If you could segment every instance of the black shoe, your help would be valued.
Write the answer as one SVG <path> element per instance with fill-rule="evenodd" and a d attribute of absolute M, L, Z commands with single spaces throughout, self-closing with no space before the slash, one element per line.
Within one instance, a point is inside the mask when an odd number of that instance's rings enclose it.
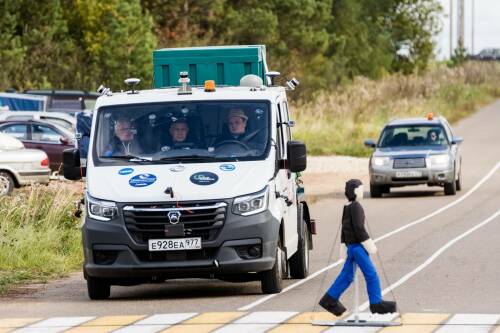
<path fill-rule="evenodd" d="M 329 312 L 335 315 L 335 316 L 339 316 L 343 314 L 346 310 L 346 308 L 342 305 L 340 301 L 336 300 L 326 293 L 325 294 L 321 299 L 319 303 L 319 305 Z"/>
<path fill-rule="evenodd" d="M 370 304 L 370 311 L 373 313 L 384 314 L 389 313 L 393 313 L 397 311 L 396 306 L 396 302 L 390 301 L 386 301 L 382 300 L 380 303 L 372 304 Z"/>

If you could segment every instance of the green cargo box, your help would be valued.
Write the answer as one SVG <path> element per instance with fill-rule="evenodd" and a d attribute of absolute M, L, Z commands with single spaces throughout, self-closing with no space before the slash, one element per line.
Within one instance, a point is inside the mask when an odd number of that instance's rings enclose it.
<path fill-rule="evenodd" d="M 225 46 L 203 47 L 179 48 L 169 48 L 157 50 L 153 52 L 154 74 L 154 84 L 155 88 L 175 86 L 179 86 L 179 73 L 183 71 L 188 71 L 191 85 L 204 85 L 205 80 L 215 80 L 216 85 L 239 85 L 241 77 L 247 74 L 254 74 L 262 78 L 263 82 L 266 82 L 265 74 L 267 70 L 265 47 L 264 45 L 244 45 L 240 46 Z"/>

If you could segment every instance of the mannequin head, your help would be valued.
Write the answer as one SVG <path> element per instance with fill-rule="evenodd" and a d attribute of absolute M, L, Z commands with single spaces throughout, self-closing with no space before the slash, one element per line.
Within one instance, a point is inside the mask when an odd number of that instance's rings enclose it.
<path fill-rule="evenodd" d="M 357 199 L 359 200 L 363 198 L 363 189 L 362 182 L 358 179 L 352 179 L 346 182 L 345 190 L 345 194 L 348 200 L 350 201 L 354 201 Z"/>

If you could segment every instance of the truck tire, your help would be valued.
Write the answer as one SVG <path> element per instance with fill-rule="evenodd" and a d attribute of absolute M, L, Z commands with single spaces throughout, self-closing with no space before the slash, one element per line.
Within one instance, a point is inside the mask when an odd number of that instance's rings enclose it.
<path fill-rule="evenodd" d="M 87 285 L 88 295 L 91 300 L 99 300 L 108 299 L 110 296 L 110 284 L 105 281 L 104 280 L 88 276 L 87 279 Z"/>
<path fill-rule="evenodd" d="M 302 279 L 308 276 L 309 270 L 309 237 L 310 239 L 309 231 L 303 217 L 302 205 L 299 205 L 297 214 L 298 216 L 298 228 L 299 236 L 297 252 L 290 258 L 289 264 L 290 272 L 290 276 L 295 279 Z"/>
<path fill-rule="evenodd" d="M 275 264 L 271 270 L 262 272 L 261 281 L 261 289 L 263 293 L 267 294 L 271 294 L 280 293 L 282 289 L 282 281 L 284 278 L 285 272 L 284 267 L 286 264 L 286 258 L 285 253 L 278 244 L 276 249 Z"/>
<path fill-rule="evenodd" d="M 457 191 L 461 191 L 462 188 L 461 184 L 462 186 L 461 181 L 461 169 L 460 169 L 457 180 L 456 181 L 456 186 L 455 186 Z"/>
<path fill-rule="evenodd" d="M 0 196 L 2 196 L 7 195 L 11 193 L 15 185 L 14 180 L 10 173 L 4 171 L 0 171 Z"/>
<path fill-rule="evenodd" d="M 382 186 L 379 186 L 370 184 L 370 196 L 373 198 L 380 198 L 382 195 L 383 191 Z"/>

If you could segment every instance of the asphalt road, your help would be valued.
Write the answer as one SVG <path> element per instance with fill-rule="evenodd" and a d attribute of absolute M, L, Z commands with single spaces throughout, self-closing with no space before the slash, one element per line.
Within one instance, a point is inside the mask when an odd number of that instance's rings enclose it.
<path fill-rule="evenodd" d="M 463 189 L 455 196 L 444 196 L 441 188 L 411 187 L 394 190 L 389 196 L 377 199 L 365 199 L 363 203 L 373 238 L 377 240 L 381 262 L 378 257 L 374 258 L 384 288 L 391 284 L 398 283 L 392 293 L 388 293 L 384 298 L 397 300 L 401 312 L 477 313 L 500 313 L 500 217 L 498 213 L 500 206 L 500 100 L 454 126 L 455 134 L 466 139 L 461 147 L 463 156 Z M 333 193 L 328 197 L 312 198 L 312 214 L 318 223 L 318 234 L 315 238 L 315 248 L 311 254 L 311 274 L 330 265 L 334 267 L 296 286 L 300 280 L 286 280 L 287 290 L 280 294 L 269 297 L 261 294 L 260 283 L 231 283 L 214 280 L 171 280 L 164 283 L 131 287 L 112 287 L 112 299 L 105 301 L 91 301 L 87 298 L 85 281 L 79 272 L 69 278 L 43 285 L 29 286 L 0 299 L 0 318 L 26 317 L 122 315 L 190 312 L 231 311 L 321 311 L 315 304 L 339 272 L 341 265 L 334 265 L 338 256 L 338 244 L 333 245 L 340 221 L 342 207 L 345 202 L 341 193 Z M 341 300 L 352 310 L 352 290 L 348 290 Z M 366 301 L 365 286 L 361 282 L 361 304 Z M 402 226 L 406 228 L 390 234 Z"/>

